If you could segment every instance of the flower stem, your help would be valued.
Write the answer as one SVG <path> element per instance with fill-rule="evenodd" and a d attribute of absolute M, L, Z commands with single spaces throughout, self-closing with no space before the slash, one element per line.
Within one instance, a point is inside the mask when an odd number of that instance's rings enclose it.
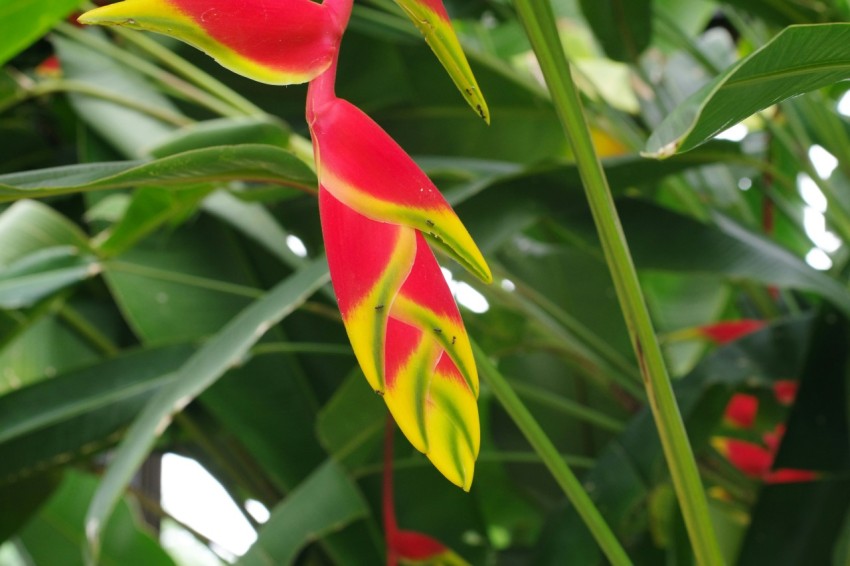
<path fill-rule="evenodd" d="M 496 397 L 540 457 L 581 517 L 610 562 L 615 566 L 632 564 L 629 557 L 589 496 L 546 434 L 505 379 L 475 342 L 471 341 L 480 373 Z"/>
<path fill-rule="evenodd" d="M 514 0 L 517 11 L 539 61 L 557 112 L 574 153 L 607 262 L 611 271 L 617 293 L 642 375 L 650 404 L 695 555 L 699 564 L 712 565 L 723 563 L 709 514 L 706 497 L 693 454 L 676 401 L 658 341 L 653 328 L 627 244 L 603 169 L 593 146 L 579 96 L 559 37 L 550 2 L 538 0 Z"/>

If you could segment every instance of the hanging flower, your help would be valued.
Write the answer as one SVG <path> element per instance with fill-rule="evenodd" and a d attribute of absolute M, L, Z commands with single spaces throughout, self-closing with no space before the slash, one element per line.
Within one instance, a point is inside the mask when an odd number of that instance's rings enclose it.
<path fill-rule="evenodd" d="M 463 225 L 432 182 L 411 159 L 375 122 L 347 101 L 334 96 L 334 65 L 311 84 L 308 93 L 308 121 L 312 134 L 320 185 L 319 200 L 323 232 L 333 284 L 350 341 L 370 386 L 383 397 L 401 429 L 416 448 L 424 453 L 449 480 L 468 491 L 479 446 L 479 429 L 477 409 L 478 379 L 469 339 L 442 272 L 425 239 L 439 246 L 487 283 L 492 279 L 485 261 Z"/>
<path fill-rule="evenodd" d="M 351 12 L 353 0 L 286 0 L 252 3 L 230 0 L 128 0 L 90 11 L 79 18 L 82 23 L 116 25 L 165 33 L 198 47 L 235 72 L 259 81 L 276 84 L 310 81 L 306 114 L 312 136 L 319 181 L 320 216 L 330 271 L 346 330 L 361 368 L 372 388 L 382 395 L 404 434 L 450 481 L 469 491 L 479 447 L 478 379 L 469 338 L 443 275 L 428 242 L 441 248 L 478 277 L 488 283 L 493 279 L 485 260 L 462 223 L 436 187 L 396 142 L 362 111 L 333 93 L 339 44 Z M 417 24 L 466 97 L 484 119 L 488 112 L 440 0 L 397 0 Z"/>

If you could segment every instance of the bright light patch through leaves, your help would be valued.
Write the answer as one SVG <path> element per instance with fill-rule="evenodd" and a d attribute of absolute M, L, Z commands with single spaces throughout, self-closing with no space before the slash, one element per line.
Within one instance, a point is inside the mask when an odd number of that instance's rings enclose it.
<path fill-rule="evenodd" d="M 726 140 L 738 142 L 743 140 L 749 132 L 748 128 L 742 122 L 731 127 L 717 135 L 716 138 Z"/>
<path fill-rule="evenodd" d="M 808 154 L 819 176 L 823 179 L 828 179 L 837 166 L 838 162 L 835 156 L 819 145 L 816 144 L 810 147 Z"/>
<path fill-rule="evenodd" d="M 308 252 L 306 247 L 304 243 L 301 239 L 294 235 L 289 234 L 286 239 L 286 244 L 289 249 L 296 255 L 303 258 L 307 256 Z"/>
<path fill-rule="evenodd" d="M 482 314 L 488 311 L 490 307 L 486 298 L 480 293 L 467 283 L 460 281 L 454 281 L 452 272 L 445 268 L 440 268 L 456 301 L 461 305 L 472 312 L 478 314 Z M 504 280 L 512 285 L 512 281 Z"/>
<path fill-rule="evenodd" d="M 239 556 L 245 553 L 256 539 L 256 533 L 219 482 L 195 460 L 174 454 L 168 453 L 162 457 L 162 504 L 164 509 L 174 517 L 212 540 L 221 549 L 234 556 Z"/>
<path fill-rule="evenodd" d="M 831 258 L 824 251 L 819 248 L 812 248 L 807 254 L 805 259 L 808 264 L 815 269 L 822 271 L 829 270 L 833 264 Z"/>

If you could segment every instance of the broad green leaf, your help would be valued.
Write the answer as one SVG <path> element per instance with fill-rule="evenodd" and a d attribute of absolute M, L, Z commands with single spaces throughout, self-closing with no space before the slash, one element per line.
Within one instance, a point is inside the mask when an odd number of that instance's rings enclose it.
<path fill-rule="evenodd" d="M 639 56 L 649 44 L 652 36 L 652 0 L 580 0 L 581 9 L 592 30 L 610 59 L 626 62 L 636 62 Z"/>
<path fill-rule="evenodd" d="M 728 218 L 716 215 L 715 226 L 709 226 L 649 203 L 635 200 L 622 200 L 619 205 L 623 223 L 635 261 L 639 268 L 686 273 L 720 273 L 731 279 L 743 278 L 764 283 L 814 292 L 829 300 L 846 315 L 850 315 L 850 292 L 835 279 L 811 267 L 802 259 L 761 235 L 746 229 Z"/>
<path fill-rule="evenodd" d="M 837 23 L 817 25 L 792 26 L 782 31 L 760 49 L 723 72 L 720 76 L 704 86 L 676 108 L 653 133 L 646 144 L 645 155 L 658 158 L 663 158 L 692 149 L 756 112 L 789 98 L 850 78 L 850 24 Z"/>
<path fill-rule="evenodd" d="M 104 264 L 104 277 L 129 326 L 145 344 L 158 344 L 200 339 L 214 334 L 253 299 L 262 293 L 246 263 L 244 255 L 232 233 L 212 219 L 202 216 L 172 232 L 160 231 Z"/>
<path fill-rule="evenodd" d="M 97 238 L 99 252 L 106 256 L 116 256 L 125 251 L 166 223 L 174 225 L 185 219 L 195 211 L 200 201 L 214 189 L 210 186 L 201 186 L 177 191 L 161 187 L 141 187 L 133 194 L 120 219 Z"/>
<path fill-rule="evenodd" d="M 320 287 L 328 282 L 327 263 L 322 259 L 313 262 L 276 286 L 241 312 L 195 353 L 175 374 L 174 380 L 151 399 L 129 429 L 104 477 L 90 505 L 86 520 L 86 532 L 92 552 L 96 557 L 100 544 L 102 529 L 119 498 L 158 437 L 167 427 L 172 417 L 212 384 L 233 365 L 239 363 L 253 345 L 274 325 L 293 311 Z"/>
<path fill-rule="evenodd" d="M 250 145 L 224 146 L 194 150 L 152 161 L 126 161 L 73 165 L 11 174 L 0 176 L 0 202 L 28 198 L 35 198 L 88 191 L 145 186 L 182 186 L 194 183 L 235 180 L 257 181 L 289 186 L 312 191 L 316 185 L 315 175 L 305 164 L 285 150 L 266 145 Z"/>
<path fill-rule="evenodd" d="M 39 250 L 60 246 L 69 246 L 82 250 L 89 250 L 87 236 L 75 224 L 47 205 L 34 201 L 21 201 L 3 211 L 0 215 L 0 240 L 3 244 L 0 248 L 0 266 L 5 267 Z"/>
<path fill-rule="evenodd" d="M 821 564 L 840 564 L 832 560 L 835 547 L 842 543 L 842 524 L 850 504 L 850 480 L 840 477 L 813 482 L 780 484 L 764 486 L 754 509 L 751 522 L 738 557 L 738 564 L 769 564 L 779 566 L 794 566 L 802 563 Z M 794 521 L 787 521 L 789 514 L 793 515 Z"/>
<path fill-rule="evenodd" d="M 116 441 L 114 435 L 129 423 L 155 391 L 159 389 L 190 355 L 193 348 L 186 346 L 169 346 L 164 348 L 137 351 L 88 365 L 84 368 L 63 372 L 50 379 L 0 396 L 0 484 L 31 474 L 35 470 L 61 465 L 76 458 L 105 448 Z"/>
<path fill-rule="evenodd" d="M 3 31 L 3 40 L 0 44 L 0 65 L 7 63 L 10 59 L 41 37 L 58 21 L 65 17 L 81 4 L 81 0 L 4 0 L 0 5 L 0 27 Z"/>
<path fill-rule="evenodd" d="M 800 386 L 793 407 L 786 423 L 786 431 L 774 463 L 775 468 L 803 469 L 839 473 L 850 470 L 850 415 L 848 411 L 850 376 L 850 359 L 848 355 L 850 343 L 850 330 L 847 318 L 839 316 L 831 309 L 823 309 L 814 330 L 806 363 L 801 373 Z"/>
<path fill-rule="evenodd" d="M 288 145 L 289 132 L 283 123 L 270 115 L 247 117 L 223 118 L 204 121 L 181 128 L 147 152 L 154 157 L 163 157 L 192 150 L 224 145 L 255 144 L 265 144 L 284 148 Z"/>
<path fill-rule="evenodd" d="M 62 320 L 61 314 L 37 309 L 10 335 L 0 335 L 3 342 L 0 352 L 0 395 L 38 381 L 46 380 L 71 369 L 94 361 L 100 357 L 101 353 Z"/>
<path fill-rule="evenodd" d="M 63 475 L 52 469 L 51 471 L 35 474 L 17 482 L 11 483 L 5 483 L 0 479 L 0 498 L 4 503 L 4 508 L 0 515 L 0 541 L 6 541 L 18 531 L 38 510 L 52 495 L 60 483 Z M 0 563 L 4 563 L 2 557 L 0 557 Z"/>
<path fill-rule="evenodd" d="M 89 278 L 99 273 L 101 268 L 96 258 L 89 256 L 82 256 L 77 248 L 66 246 L 41 249 L 40 250 L 13 263 L 0 273 L 0 308 L 15 309 L 30 306 L 45 297 L 61 289 Z"/>
<path fill-rule="evenodd" d="M 257 541 L 237 563 L 244 566 L 263 566 L 269 564 L 291 564 L 301 548 L 369 514 L 369 510 L 356 485 L 332 458 L 321 466 L 284 499 L 272 512 L 270 519 L 261 529 Z"/>
<path fill-rule="evenodd" d="M 83 551 L 85 543 L 85 532 L 83 526 L 85 506 L 98 484 L 98 478 L 70 470 L 66 475 L 62 485 L 34 519 L 18 534 L 24 548 L 35 564 L 61 564 L 65 566 L 83 566 Z M 130 507 L 128 499 L 124 499 L 104 529 L 103 540 L 102 564 L 129 566 L 174 566 L 174 562 L 153 537 L 141 524 L 141 520 Z"/>
<path fill-rule="evenodd" d="M 782 2 L 771 0 L 723 0 L 724 3 L 781 26 L 793 24 L 810 24 L 824 22 L 833 19 L 841 19 L 829 2 L 810 2 L 806 1 Z"/>

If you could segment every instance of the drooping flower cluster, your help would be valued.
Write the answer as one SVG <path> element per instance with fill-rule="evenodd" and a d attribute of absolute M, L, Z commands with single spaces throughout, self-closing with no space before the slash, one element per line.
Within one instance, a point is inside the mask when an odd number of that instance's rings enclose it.
<path fill-rule="evenodd" d="M 320 216 L 330 270 L 342 317 L 356 357 L 370 386 L 382 396 L 404 434 L 451 481 L 468 491 L 479 447 L 478 379 L 470 343 L 459 313 L 429 243 L 440 247 L 480 279 L 491 282 L 490 270 L 467 230 L 432 182 L 396 142 L 362 111 L 336 95 L 334 88 L 340 42 L 350 16 L 353 0 L 285 0 L 248 2 L 236 0 L 129 0 L 90 11 L 79 19 L 82 23 L 123 26 L 169 34 L 205 51 L 229 69 L 253 79 L 272 84 L 289 84 L 310 81 L 306 114 L 312 136 L 319 183 Z M 424 33 L 431 47 L 447 68 L 472 107 L 487 121 L 489 114 L 440 0 L 396 0 Z"/>

